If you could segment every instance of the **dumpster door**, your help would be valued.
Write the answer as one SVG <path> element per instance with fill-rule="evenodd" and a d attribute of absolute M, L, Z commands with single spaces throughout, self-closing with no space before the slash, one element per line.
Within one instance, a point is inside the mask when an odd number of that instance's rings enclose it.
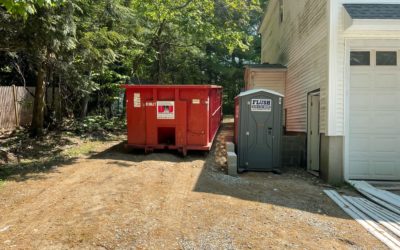
<path fill-rule="evenodd" d="M 248 110 L 247 111 L 248 116 L 247 123 L 247 129 L 246 134 L 248 138 L 246 150 L 247 159 L 246 164 L 248 170 L 263 171 L 273 170 L 273 164 L 274 126 L 274 121 L 273 102 L 272 98 L 261 96 L 252 96 L 247 103 Z"/>

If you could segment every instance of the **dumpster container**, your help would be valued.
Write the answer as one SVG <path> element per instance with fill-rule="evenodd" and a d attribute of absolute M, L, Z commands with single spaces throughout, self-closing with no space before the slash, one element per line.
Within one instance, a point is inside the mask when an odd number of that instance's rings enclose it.
<path fill-rule="evenodd" d="M 186 155 L 188 150 L 202 150 L 209 151 L 221 123 L 222 117 L 222 87 L 211 85 L 124 85 L 126 92 L 126 102 L 128 137 L 127 147 L 142 148 L 147 152 L 151 152 L 155 149 L 172 149 L 177 150 Z"/>
<path fill-rule="evenodd" d="M 282 126 L 283 95 L 276 92 L 262 89 L 255 89 L 240 93 L 235 99 L 235 139 L 238 161 L 238 172 L 249 171 L 274 171 L 279 172 L 281 165 L 281 148 Z"/>

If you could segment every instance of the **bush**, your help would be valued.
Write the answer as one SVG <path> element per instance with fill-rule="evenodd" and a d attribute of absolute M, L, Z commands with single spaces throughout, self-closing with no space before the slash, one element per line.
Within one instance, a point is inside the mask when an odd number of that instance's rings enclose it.
<path fill-rule="evenodd" d="M 71 125 L 67 126 L 69 131 L 73 131 L 80 134 L 98 132 L 115 132 L 122 131 L 126 129 L 126 119 L 118 117 L 108 118 L 103 116 L 97 115 L 95 116 L 89 116 L 81 120 L 77 120 L 73 121 Z"/>

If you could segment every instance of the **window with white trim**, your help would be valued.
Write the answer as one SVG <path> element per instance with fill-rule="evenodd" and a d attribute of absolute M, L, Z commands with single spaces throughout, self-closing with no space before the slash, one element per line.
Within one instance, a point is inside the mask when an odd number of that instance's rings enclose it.
<path fill-rule="evenodd" d="M 376 65 L 379 66 L 397 66 L 397 52 L 395 51 L 377 51 L 376 54 Z"/>
<path fill-rule="evenodd" d="M 350 52 L 350 65 L 353 66 L 369 66 L 371 63 L 371 56 L 370 51 L 354 51 Z"/>

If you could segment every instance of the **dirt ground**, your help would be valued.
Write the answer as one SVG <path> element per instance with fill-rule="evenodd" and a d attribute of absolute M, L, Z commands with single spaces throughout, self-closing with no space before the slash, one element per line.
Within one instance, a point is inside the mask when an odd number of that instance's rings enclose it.
<path fill-rule="evenodd" d="M 47 171 L 25 174 L 23 178 L 10 178 L 0 185 L 0 249 L 207 249 L 386 249 L 384 245 L 372 236 L 356 222 L 352 220 L 328 198 L 323 193 L 323 189 L 329 188 L 318 179 L 299 169 L 286 169 L 281 176 L 270 173 L 246 173 L 237 178 L 226 176 L 226 166 L 224 138 L 231 136 L 231 124 L 226 123 L 218 137 L 214 149 L 207 155 L 192 153 L 185 159 L 174 153 L 162 152 L 145 155 L 139 151 L 125 151 L 122 141 L 104 142 L 86 157 L 79 157 L 52 167 Z"/>

